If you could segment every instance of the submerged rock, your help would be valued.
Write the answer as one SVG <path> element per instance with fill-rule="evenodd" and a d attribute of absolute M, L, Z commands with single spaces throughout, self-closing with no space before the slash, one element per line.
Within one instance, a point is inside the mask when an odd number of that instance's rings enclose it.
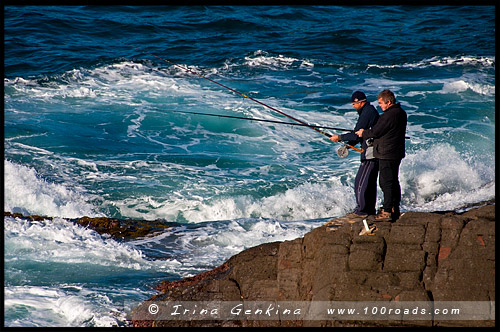
<path fill-rule="evenodd" d="M 267 243 L 246 250 L 232 257 L 222 265 L 210 271 L 178 281 L 165 281 L 158 286 L 159 293 L 135 309 L 132 314 L 132 325 L 137 326 L 359 326 L 495 326 L 494 320 L 447 320 L 430 318 L 425 320 L 343 320 L 334 318 L 319 320 L 268 319 L 264 320 L 240 319 L 156 319 L 151 310 L 157 304 L 199 301 L 245 302 L 252 301 L 296 301 L 311 303 L 323 303 L 320 301 L 376 301 L 383 304 L 408 301 L 415 301 L 419 303 L 435 303 L 439 301 L 479 301 L 493 303 L 493 312 L 495 297 L 495 205 L 487 205 L 464 213 L 440 213 L 406 212 L 397 222 L 379 222 L 373 235 L 359 235 L 363 226 L 362 222 L 347 223 L 333 227 L 326 225 L 314 229 L 303 237 L 290 241 Z"/>
<path fill-rule="evenodd" d="M 150 236 L 163 232 L 165 229 L 170 227 L 165 221 L 161 220 L 148 221 L 144 220 L 124 219 L 119 219 L 103 217 L 86 217 L 65 219 L 72 222 L 91 229 L 94 230 L 100 234 L 107 234 L 116 239 L 123 239 Z M 53 220 L 53 217 L 35 215 L 25 216 L 19 213 L 4 212 L 4 216 L 18 218 L 33 221 Z"/>

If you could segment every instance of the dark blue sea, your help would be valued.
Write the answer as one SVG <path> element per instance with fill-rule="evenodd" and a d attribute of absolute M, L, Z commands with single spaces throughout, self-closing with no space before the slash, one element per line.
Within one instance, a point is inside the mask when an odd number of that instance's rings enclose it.
<path fill-rule="evenodd" d="M 127 326 L 127 315 L 136 304 L 156 294 L 154 287 L 162 279 L 176 280 L 212 269 L 239 252 L 262 243 L 295 239 L 332 218 L 352 211 L 356 205 L 352 185 L 361 160 L 355 150 L 342 160 L 335 152 L 341 145 L 306 127 L 182 113 L 195 112 L 293 122 L 288 117 L 210 81 L 206 77 L 310 124 L 353 129 L 358 116 L 349 99 L 354 90 L 364 90 L 373 106 L 380 91 L 390 88 L 408 114 L 406 156 L 401 163 L 402 211 L 450 211 L 495 198 L 495 12 L 494 6 L 291 6 L 85 7 L 5 6 L 4 11 L 5 62 L 4 67 L 4 211 L 51 216 L 53 220 L 31 221 L 4 216 L 5 326 Z M 163 220 L 175 225 L 157 236 L 119 241 L 68 221 L 83 216 Z M 378 206 L 383 198 L 379 189 Z"/>

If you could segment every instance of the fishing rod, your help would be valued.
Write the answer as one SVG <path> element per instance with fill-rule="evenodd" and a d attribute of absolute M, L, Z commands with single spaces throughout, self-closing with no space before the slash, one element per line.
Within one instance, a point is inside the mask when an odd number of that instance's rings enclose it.
<path fill-rule="evenodd" d="M 327 129 L 334 130 L 350 132 L 354 132 L 354 130 L 340 128 L 323 126 L 307 124 L 289 122 L 285 122 L 273 120 L 253 118 L 235 116 L 225 115 L 213 114 L 209 113 L 195 112 L 183 111 L 173 110 L 173 112 L 180 113 L 208 116 L 226 118 L 239 119 L 243 120 L 258 121 L 263 122 L 280 124 L 296 126 L 306 126 L 310 127 Z"/>
<path fill-rule="evenodd" d="M 223 115 L 207 113 L 197 112 L 184 111 L 172 110 L 172 112 L 188 114 L 208 116 L 226 118 L 236 119 L 265 122 L 296 126 L 306 126 L 303 124 L 299 123 L 285 122 L 273 120 L 252 118 L 235 116 Z M 339 143 L 343 144 L 337 151 L 337 155 L 341 158 L 346 158 L 349 152 L 348 149 L 349 145 L 341 141 Z M 336 130 L 343 131 L 351 132 L 355 132 L 354 130 L 332 127 L 321 126 L 313 125 L 308 125 L 311 127 Z M 411 137 L 405 136 L 406 139 L 409 139 Z"/>
<path fill-rule="evenodd" d="M 333 136 L 325 132 L 314 126 L 312 126 L 303 121 L 285 113 L 256 99 L 248 96 L 236 90 L 222 84 L 216 81 L 202 75 L 188 68 L 179 65 L 171 61 L 158 56 L 135 46 L 122 42 L 121 43 L 137 50 L 143 53 L 148 54 L 152 56 L 168 63 L 183 70 L 193 74 L 199 77 L 207 80 L 218 85 L 235 93 L 243 97 L 251 100 L 278 113 L 287 117 L 322 134 L 329 138 Z M 364 149 L 360 149 L 348 144 L 343 143 L 348 147 L 353 149 L 363 154 Z"/>
<path fill-rule="evenodd" d="M 211 113 L 193 112 L 187 111 L 171 110 L 172 112 L 188 114 L 208 116 L 226 118 L 246 120 L 262 122 L 281 124 L 295 126 L 306 126 L 333 130 L 349 132 L 355 132 L 355 130 L 341 128 L 324 126 L 317 125 L 313 125 L 309 124 L 307 125 L 299 123 L 286 122 L 274 120 L 264 119 L 252 118 L 235 116 L 215 114 Z M 411 138 L 405 135 L 405 139 L 409 139 Z"/>

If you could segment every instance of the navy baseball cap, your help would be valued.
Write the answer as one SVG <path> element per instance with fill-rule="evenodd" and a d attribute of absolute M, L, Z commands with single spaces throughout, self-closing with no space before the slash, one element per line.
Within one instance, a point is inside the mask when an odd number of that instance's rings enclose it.
<path fill-rule="evenodd" d="M 356 91 L 352 94 L 351 98 L 351 102 L 357 102 L 366 101 L 366 96 L 363 92 L 359 91 Z"/>

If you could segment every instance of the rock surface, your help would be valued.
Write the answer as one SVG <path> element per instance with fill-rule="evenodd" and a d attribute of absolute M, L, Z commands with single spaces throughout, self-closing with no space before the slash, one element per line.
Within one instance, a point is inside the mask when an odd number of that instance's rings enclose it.
<path fill-rule="evenodd" d="M 178 281 L 163 282 L 158 287 L 159 294 L 152 297 L 150 301 L 364 301 L 471 301 L 495 301 L 495 205 L 487 205 L 461 214 L 451 212 L 439 213 L 407 212 L 395 223 L 384 222 L 376 223 L 377 228 L 373 235 L 358 235 L 363 226 L 361 222 L 340 225 L 333 229 L 325 225 L 312 230 L 303 237 L 290 241 L 267 243 L 245 250 L 211 271 Z M 443 320 L 411 321 L 340 321 L 331 319 L 324 320 L 132 320 L 133 326 L 494 326 L 494 320 L 472 321 Z M 145 309 L 140 306 L 134 312 Z"/>
<path fill-rule="evenodd" d="M 128 219 L 121 219 L 102 217 L 85 217 L 78 218 L 66 219 L 69 221 L 94 230 L 100 234 L 107 234 L 116 239 L 125 239 L 149 236 L 153 236 L 164 231 L 165 229 L 170 227 L 165 221 L 161 220 L 152 221 Z M 33 221 L 53 220 L 53 217 L 35 215 L 25 216 L 19 213 L 4 212 L 4 216 L 23 219 Z"/>

